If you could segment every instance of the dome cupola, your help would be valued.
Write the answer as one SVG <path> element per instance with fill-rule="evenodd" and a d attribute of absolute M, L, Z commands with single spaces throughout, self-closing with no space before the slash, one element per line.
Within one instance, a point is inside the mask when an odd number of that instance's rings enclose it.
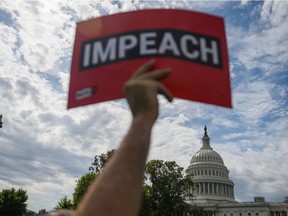
<path fill-rule="evenodd" d="M 222 157 L 215 151 L 211 148 L 210 143 L 210 138 L 208 135 L 207 131 L 207 127 L 205 125 L 204 130 L 204 135 L 202 139 L 202 146 L 199 151 L 196 152 L 192 158 L 190 162 L 190 164 L 207 162 L 211 162 L 218 163 L 224 165 L 224 163 Z"/>
<path fill-rule="evenodd" d="M 205 124 L 204 131 L 204 135 L 202 139 L 202 143 L 203 145 L 201 149 L 212 149 L 210 146 L 210 138 L 207 133 L 207 128 Z"/>

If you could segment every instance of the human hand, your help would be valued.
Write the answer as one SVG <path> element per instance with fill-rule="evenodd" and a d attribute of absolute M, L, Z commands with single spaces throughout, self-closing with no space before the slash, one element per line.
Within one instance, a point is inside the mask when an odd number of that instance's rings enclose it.
<path fill-rule="evenodd" d="M 124 93 L 130 107 L 132 114 L 134 118 L 143 117 L 148 120 L 155 122 L 158 117 L 159 113 L 159 106 L 157 96 L 158 93 L 164 95 L 169 102 L 172 102 L 173 96 L 168 89 L 158 81 L 170 75 L 171 70 L 169 68 L 152 71 L 151 70 L 156 63 L 153 61 L 149 61 L 141 66 L 125 84 L 124 87 Z"/>

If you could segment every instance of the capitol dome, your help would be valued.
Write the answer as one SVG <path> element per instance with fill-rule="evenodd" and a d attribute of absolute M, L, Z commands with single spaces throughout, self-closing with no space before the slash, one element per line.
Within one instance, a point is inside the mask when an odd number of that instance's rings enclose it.
<path fill-rule="evenodd" d="M 196 163 L 209 162 L 218 163 L 224 165 L 224 163 L 222 157 L 215 151 L 211 148 L 209 149 L 201 149 L 197 152 L 195 153 L 190 162 L 190 164 L 193 163 L 193 164 Z"/>
<path fill-rule="evenodd" d="M 193 195 L 192 199 L 194 203 L 209 202 L 235 202 L 234 193 L 234 185 L 233 181 L 229 179 L 229 171 L 225 165 L 223 160 L 221 156 L 210 146 L 210 138 L 207 132 L 207 128 L 205 125 L 204 131 L 204 135 L 202 139 L 202 147 L 194 154 L 186 171 L 187 175 L 191 176 L 194 183 L 195 187 L 190 189 Z"/>

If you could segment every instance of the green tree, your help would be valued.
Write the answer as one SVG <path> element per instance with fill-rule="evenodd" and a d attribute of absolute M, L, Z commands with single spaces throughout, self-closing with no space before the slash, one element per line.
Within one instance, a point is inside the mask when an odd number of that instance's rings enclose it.
<path fill-rule="evenodd" d="M 89 167 L 89 171 L 94 171 L 96 173 L 101 173 L 103 171 L 104 167 L 108 161 L 112 156 L 113 154 L 116 150 L 114 149 L 112 150 L 105 152 L 107 153 L 103 153 L 100 155 L 96 155 L 94 159 L 94 163 L 93 161 L 92 166 Z"/>
<path fill-rule="evenodd" d="M 74 207 L 76 207 L 83 196 L 95 178 L 96 178 L 97 174 L 93 172 L 89 172 L 89 173 L 84 174 L 81 178 L 76 181 L 77 182 L 76 185 L 75 190 L 74 188 L 73 199 Z"/>
<path fill-rule="evenodd" d="M 38 214 L 37 215 L 37 216 L 41 216 L 47 213 L 46 209 L 43 209 L 39 210 Z"/>
<path fill-rule="evenodd" d="M 64 196 L 64 197 L 60 199 L 55 208 L 56 209 L 73 209 L 74 207 L 73 201 L 66 196 Z"/>
<path fill-rule="evenodd" d="M 153 212 L 151 204 L 151 198 L 150 196 L 151 186 L 147 185 L 144 185 L 143 188 L 142 202 L 141 207 L 139 214 L 139 216 L 153 216 Z"/>
<path fill-rule="evenodd" d="M 188 211 L 189 207 L 184 201 L 189 187 L 193 187 L 193 183 L 191 178 L 189 176 L 185 176 L 183 172 L 183 168 L 177 165 L 175 161 L 152 160 L 147 163 L 145 173 L 146 181 L 152 184 L 144 190 L 144 194 L 145 199 L 143 200 L 140 214 L 144 215 L 143 210 L 147 211 L 148 206 L 148 211 L 152 210 L 154 216 L 163 215 L 169 216 L 170 215 L 181 215 Z M 146 208 L 142 206 L 146 205 Z"/>
<path fill-rule="evenodd" d="M 25 215 L 27 210 L 27 205 L 26 201 L 28 200 L 28 196 L 26 191 L 21 189 L 15 190 L 17 189 L 14 188 L 10 189 L 3 189 L 1 193 L 0 191 L 0 215 L 19 216 Z"/>

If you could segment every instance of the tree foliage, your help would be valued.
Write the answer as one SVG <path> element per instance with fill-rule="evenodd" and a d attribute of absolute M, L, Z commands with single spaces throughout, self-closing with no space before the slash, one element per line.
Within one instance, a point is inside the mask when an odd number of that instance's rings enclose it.
<path fill-rule="evenodd" d="M 96 173 L 90 172 L 85 174 L 81 177 L 81 178 L 76 181 L 76 186 L 74 190 L 73 197 L 73 202 L 75 207 L 76 207 L 83 196 L 86 192 L 88 188 L 96 177 L 97 175 Z"/>
<path fill-rule="evenodd" d="M 73 209 L 74 207 L 73 201 L 66 196 L 65 196 L 61 198 L 57 204 L 55 208 L 56 209 Z"/>
<path fill-rule="evenodd" d="M 47 213 L 46 209 L 41 209 L 40 211 L 39 209 L 37 216 L 41 216 Z"/>
<path fill-rule="evenodd" d="M 116 150 L 114 149 L 112 150 L 105 152 L 107 153 L 103 153 L 100 155 L 96 155 L 94 159 L 94 161 L 90 167 L 89 168 L 90 171 L 94 171 L 96 173 L 101 173 L 103 171 L 104 167 L 108 161 L 112 156 L 113 154 Z"/>
<path fill-rule="evenodd" d="M 27 210 L 26 214 L 24 215 L 27 216 L 39 216 L 37 213 L 31 210 Z"/>
<path fill-rule="evenodd" d="M 152 185 L 145 185 L 144 190 L 143 201 L 141 210 L 140 214 L 144 215 L 143 211 L 152 212 L 152 215 L 180 215 L 186 211 L 187 205 L 184 200 L 189 187 L 193 186 L 192 178 L 183 174 L 183 168 L 177 165 L 175 161 L 152 160 L 147 163 L 145 172 L 146 182 Z M 143 207 L 144 204 L 147 207 Z M 145 209 L 150 208 L 149 210 Z"/>
<path fill-rule="evenodd" d="M 0 215 L 18 216 L 25 215 L 27 210 L 27 205 L 26 201 L 28 200 L 28 196 L 26 191 L 21 189 L 15 190 L 17 189 L 14 188 L 10 189 L 3 189 L 1 193 L 0 191 Z"/>
<path fill-rule="evenodd" d="M 152 187 L 148 185 L 144 185 L 143 188 L 142 202 L 141 207 L 139 212 L 139 216 L 153 216 L 153 212 L 151 204 L 152 204 L 150 194 L 151 188 Z"/>

